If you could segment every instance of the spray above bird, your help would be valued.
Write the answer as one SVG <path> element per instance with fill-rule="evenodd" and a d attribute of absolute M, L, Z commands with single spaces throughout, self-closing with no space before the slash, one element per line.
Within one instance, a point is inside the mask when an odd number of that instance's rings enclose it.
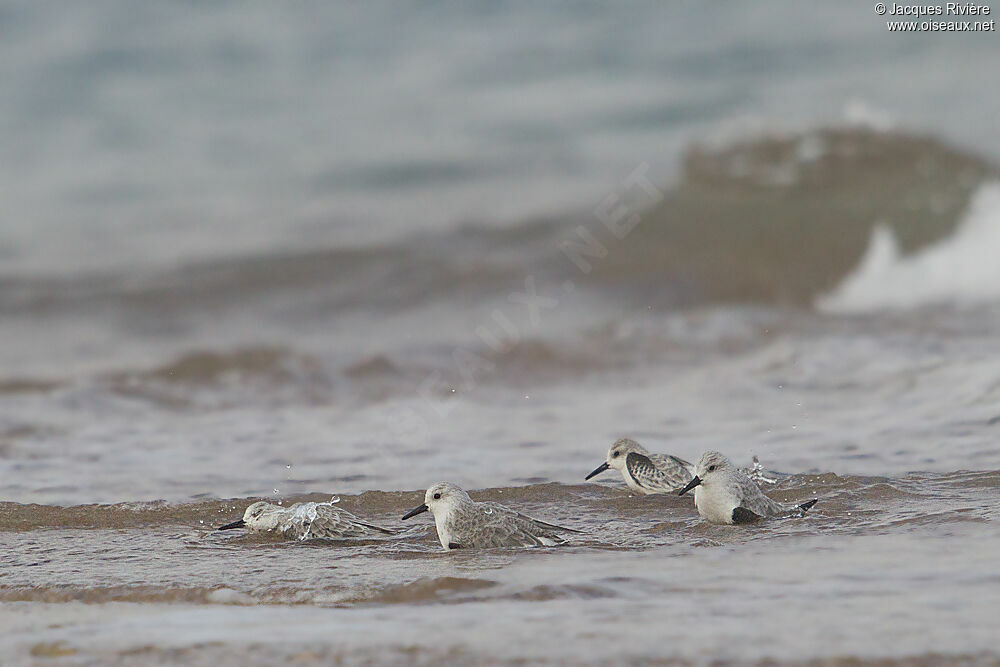
<path fill-rule="evenodd" d="M 767 518 L 800 517 L 818 501 L 814 499 L 799 505 L 784 505 L 767 497 L 745 471 L 737 467 L 726 457 L 718 452 L 708 451 L 702 455 L 696 467 L 696 475 L 678 493 L 683 495 L 694 488 L 695 494 L 694 501 L 700 516 L 710 523 L 723 524 L 739 524 L 755 522 Z"/>
<path fill-rule="evenodd" d="M 287 507 L 263 501 L 252 503 L 245 511 L 243 518 L 220 527 L 218 531 L 242 528 L 255 532 L 272 532 L 286 537 L 300 540 L 315 539 L 361 539 L 396 534 L 391 530 L 365 522 L 349 512 L 334 506 L 340 500 L 336 498 L 326 503 L 297 503 Z"/>
<path fill-rule="evenodd" d="M 579 533 L 579 531 L 540 521 L 521 514 L 498 503 L 473 501 L 466 492 L 454 484 L 444 482 L 433 485 L 425 491 L 424 503 L 405 514 L 401 519 L 405 520 L 428 511 L 434 516 L 437 533 L 443 549 L 509 547 L 552 546 L 564 543 L 563 533 Z"/>

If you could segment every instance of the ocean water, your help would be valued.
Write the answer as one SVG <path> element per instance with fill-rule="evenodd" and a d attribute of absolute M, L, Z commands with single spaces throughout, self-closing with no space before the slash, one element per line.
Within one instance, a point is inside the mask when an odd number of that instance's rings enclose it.
<path fill-rule="evenodd" d="M 807 662 L 995 663 L 1000 463 L 1000 142 L 996 130 L 1000 92 L 987 83 L 1000 62 L 996 33 L 895 35 L 867 4 L 721 3 L 336 5 L 293 9 L 229 2 L 184 5 L 0 3 L 0 428 L 0 663 L 235 664 L 278 662 L 416 663 Z M 702 524 L 687 497 L 633 497 L 612 473 L 582 482 L 622 435 L 690 460 L 713 448 L 744 464 L 756 454 L 777 480 L 764 491 L 785 502 L 820 499 L 807 518 L 739 529 Z M 428 485 L 441 480 L 585 533 L 559 549 L 441 553 L 427 517 L 398 523 Z M 348 544 L 284 541 L 213 529 L 236 518 L 253 499 L 327 501 L 333 494 L 354 513 L 403 530 L 397 539 Z"/>

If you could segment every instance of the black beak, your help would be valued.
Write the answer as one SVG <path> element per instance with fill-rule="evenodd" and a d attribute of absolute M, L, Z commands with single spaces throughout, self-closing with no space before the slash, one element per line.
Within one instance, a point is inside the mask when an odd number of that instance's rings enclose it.
<path fill-rule="evenodd" d="M 597 475 L 600 474 L 609 469 L 610 465 L 606 462 L 600 465 L 585 477 L 585 481 L 588 480 Z"/>
<path fill-rule="evenodd" d="M 678 492 L 678 495 L 681 496 L 701 484 L 702 480 L 696 475 L 687 485 Z"/>
<path fill-rule="evenodd" d="M 426 504 L 422 504 L 407 512 L 402 518 L 402 520 L 405 520 L 420 514 L 429 510 Z"/>
<path fill-rule="evenodd" d="M 216 530 L 227 530 L 232 529 L 241 528 L 245 526 L 245 520 L 241 519 L 234 522 L 221 526 Z"/>

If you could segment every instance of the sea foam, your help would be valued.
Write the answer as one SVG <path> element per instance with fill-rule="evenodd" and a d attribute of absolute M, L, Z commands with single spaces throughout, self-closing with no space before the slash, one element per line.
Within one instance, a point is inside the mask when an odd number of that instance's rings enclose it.
<path fill-rule="evenodd" d="M 906 257 L 901 254 L 894 233 L 884 225 L 874 227 L 868 248 L 860 263 L 833 291 L 818 298 L 816 304 L 819 309 L 828 312 L 849 313 L 888 309 L 902 309 L 941 304 L 969 305 L 1000 299 L 1000 183 L 995 182 L 982 185 L 972 199 L 968 209 L 954 234 Z"/>

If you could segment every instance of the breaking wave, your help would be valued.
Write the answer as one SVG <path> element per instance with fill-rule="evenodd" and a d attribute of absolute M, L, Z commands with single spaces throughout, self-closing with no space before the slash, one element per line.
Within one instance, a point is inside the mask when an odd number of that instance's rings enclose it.
<path fill-rule="evenodd" d="M 832 292 L 819 298 L 816 304 L 823 310 L 831 312 L 859 312 L 883 309 L 912 308 L 929 305 L 946 304 L 964 306 L 1000 299 L 1000 183 L 994 182 L 979 187 L 955 234 L 904 257 L 894 232 L 882 224 L 873 230 L 868 249 L 857 268 Z"/>

